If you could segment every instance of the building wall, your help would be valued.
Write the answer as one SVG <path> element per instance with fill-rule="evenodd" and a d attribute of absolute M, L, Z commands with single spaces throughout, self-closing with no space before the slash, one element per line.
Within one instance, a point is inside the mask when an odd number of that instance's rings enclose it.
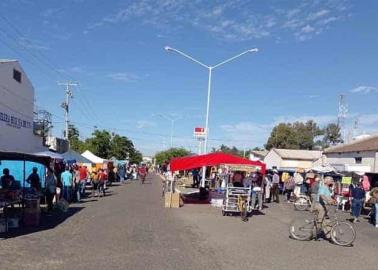
<path fill-rule="evenodd" d="M 33 130 L 34 90 L 29 80 L 18 62 L 0 62 L 0 145 L 0 150 L 9 151 L 32 152 L 40 151 L 43 149 L 42 144 L 42 139 L 34 135 Z M 13 78 L 13 68 L 21 72 L 21 84 Z"/>
<path fill-rule="evenodd" d="M 264 161 L 266 164 L 268 169 L 272 169 L 274 167 L 280 168 L 282 159 L 274 150 L 270 150 L 266 156 L 265 155 Z"/>
<path fill-rule="evenodd" d="M 311 161 L 295 160 L 285 159 L 281 161 L 281 167 L 288 168 L 300 168 L 307 169 L 312 168 L 313 164 L 313 162 Z"/>
<path fill-rule="evenodd" d="M 324 153 L 327 157 L 327 162 L 331 165 L 343 165 L 346 167 L 350 166 L 351 167 L 368 167 L 370 168 L 370 172 L 373 172 L 378 173 L 378 153 L 375 151 L 363 151 L 365 152 L 360 152 L 336 153 Z M 357 164 L 355 159 L 357 157 L 362 157 L 361 164 Z"/>

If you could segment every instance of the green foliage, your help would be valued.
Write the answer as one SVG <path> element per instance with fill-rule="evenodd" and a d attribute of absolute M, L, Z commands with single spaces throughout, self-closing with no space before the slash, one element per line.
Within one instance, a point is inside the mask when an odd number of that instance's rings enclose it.
<path fill-rule="evenodd" d="M 69 124 L 68 131 L 68 137 L 70 148 L 71 149 L 80 153 L 83 152 L 84 147 L 84 143 L 80 140 L 79 135 L 79 131 L 73 124 Z"/>
<path fill-rule="evenodd" d="M 316 138 L 323 134 L 323 130 L 319 128 L 317 124 L 314 121 L 310 120 L 305 123 L 301 122 L 287 123 L 280 123 L 274 127 L 268 140 L 265 146 L 269 151 L 272 148 L 299 149 L 303 149 L 312 150 L 316 145 Z"/>
<path fill-rule="evenodd" d="M 191 155 L 191 152 L 183 148 L 170 148 L 170 149 L 156 153 L 155 157 L 157 165 L 158 164 L 162 164 L 167 161 L 168 162 L 173 158 L 177 157 L 181 157 Z"/>
<path fill-rule="evenodd" d="M 96 130 L 92 133 L 92 137 L 86 139 L 85 144 L 86 149 L 90 151 L 96 155 L 103 158 L 107 159 L 111 157 L 111 144 L 112 136 L 108 131 L 104 130 L 100 131 L 101 130 Z"/>
<path fill-rule="evenodd" d="M 219 148 L 214 148 L 213 147 L 212 152 L 222 152 L 226 153 L 243 157 L 244 155 L 244 151 L 242 150 L 240 150 L 234 146 L 230 147 L 222 144 Z M 246 155 L 247 157 L 247 153 L 246 151 Z"/>
<path fill-rule="evenodd" d="M 338 144 L 343 142 L 341 132 L 340 126 L 334 123 L 329 123 L 324 129 L 324 136 L 322 142 L 323 147 L 326 148 L 330 146 Z"/>
<path fill-rule="evenodd" d="M 142 160 L 142 154 L 136 150 L 132 141 L 125 136 L 118 135 L 105 130 L 95 130 L 92 134 L 92 136 L 88 138 L 84 141 L 81 141 L 79 137 L 79 131 L 72 123 L 69 127 L 69 134 L 68 138 L 70 142 L 70 148 L 75 151 L 80 152 L 80 153 L 88 150 L 100 157 L 107 159 L 114 157 L 117 159 L 122 160 L 129 158 L 131 163 L 140 163 Z"/>

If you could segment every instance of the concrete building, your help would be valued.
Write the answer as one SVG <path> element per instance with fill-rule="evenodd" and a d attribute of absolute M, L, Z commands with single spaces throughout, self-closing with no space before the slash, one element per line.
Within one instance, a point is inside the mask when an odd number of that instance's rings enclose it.
<path fill-rule="evenodd" d="M 308 169 L 318 165 L 322 165 L 322 151 L 308 150 L 279 149 L 273 148 L 268 152 L 263 161 L 267 164 L 267 168 L 270 169 L 276 168 L 280 170 L 294 171 L 298 168 Z"/>
<path fill-rule="evenodd" d="M 250 151 L 249 159 L 252 160 L 258 160 L 263 161 L 265 157 L 268 153 L 268 151 L 266 150 L 254 150 Z"/>
<path fill-rule="evenodd" d="M 42 151 L 46 149 L 42 145 L 42 138 L 34 134 L 33 126 L 34 112 L 34 89 L 30 81 L 21 66 L 17 60 L 8 60 L 0 59 L 0 150 L 5 151 L 29 152 L 30 153 Z"/>
<path fill-rule="evenodd" d="M 359 139 L 347 144 L 340 145 L 326 149 L 324 153 L 327 159 L 327 163 L 334 167 L 339 171 L 364 172 L 378 173 L 378 135 L 366 137 Z"/>

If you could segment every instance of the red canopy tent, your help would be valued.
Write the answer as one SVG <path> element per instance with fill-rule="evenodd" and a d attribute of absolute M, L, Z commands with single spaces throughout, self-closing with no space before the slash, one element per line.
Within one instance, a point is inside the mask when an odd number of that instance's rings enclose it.
<path fill-rule="evenodd" d="M 266 170 L 266 164 L 260 161 L 253 161 L 243 158 L 229 154 L 221 152 L 212 153 L 203 155 L 190 156 L 179 158 L 175 158 L 170 161 L 170 171 L 188 170 L 205 166 L 230 165 L 237 165 L 252 166 L 259 167 L 262 174 L 265 174 Z"/>

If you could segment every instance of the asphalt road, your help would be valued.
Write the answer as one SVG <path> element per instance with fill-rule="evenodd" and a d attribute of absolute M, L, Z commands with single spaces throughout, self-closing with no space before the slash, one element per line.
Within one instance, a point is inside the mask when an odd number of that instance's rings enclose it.
<path fill-rule="evenodd" d="M 160 178 L 151 175 L 144 186 L 135 182 L 111 188 L 111 195 L 105 198 L 89 199 L 84 203 L 71 205 L 71 215 L 60 223 L 53 226 L 0 241 L 0 270 L 23 269 L 78 269 L 165 269 L 281 269 L 360 269 L 377 269 L 378 230 L 363 223 L 357 225 L 358 237 L 354 247 L 346 248 L 336 246 L 326 241 L 316 242 L 301 242 L 288 239 L 288 225 L 293 216 L 297 215 L 289 204 L 270 205 L 265 211 L 265 215 L 254 216 L 245 224 L 237 217 L 223 217 L 219 210 L 206 205 L 187 205 L 179 209 L 164 209 L 161 194 Z"/>

